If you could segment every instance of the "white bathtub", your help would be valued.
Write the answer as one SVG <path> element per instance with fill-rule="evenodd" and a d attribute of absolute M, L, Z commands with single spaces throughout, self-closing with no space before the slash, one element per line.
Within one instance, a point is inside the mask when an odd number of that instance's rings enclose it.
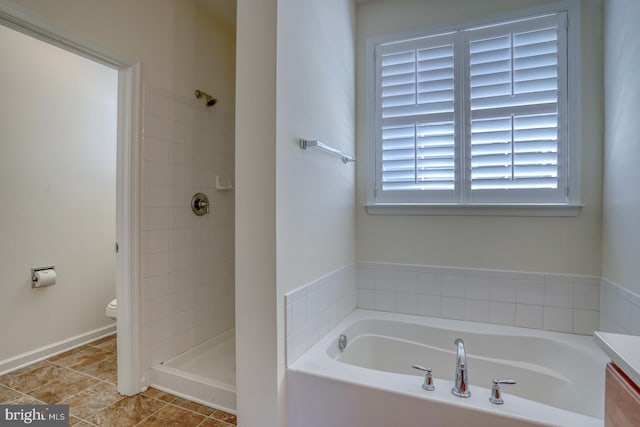
<path fill-rule="evenodd" d="M 603 426 L 604 400 L 604 368 L 608 360 L 590 337 L 488 324 L 361 310 L 356 310 L 287 369 L 289 427 L 356 427 L 493 426 L 561 426 L 580 427 Z M 455 368 L 455 349 L 454 340 L 459 337 L 465 341 L 471 398 L 462 398 L 451 395 Z M 517 380 L 517 384 L 502 386 L 504 405 L 495 405 L 488 401 L 493 378 Z M 436 390 L 431 392 L 421 389 L 423 375 L 410 369 L 413 363 L 432 368 Z M 342 353 L 338 348 L 339 334 L 347 335 L 348 345 Z"/>

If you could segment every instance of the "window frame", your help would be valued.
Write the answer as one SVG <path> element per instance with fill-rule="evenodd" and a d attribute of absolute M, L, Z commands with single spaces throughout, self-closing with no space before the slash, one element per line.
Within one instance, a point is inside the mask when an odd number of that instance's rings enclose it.
<path fill-rule="evenodd" d="M 369 37 L 366 41 L 367 132 L 366 143 L 369 155 L 366 208 L 369 214 L 422 215 L 491 215 L 514 216 L 577 216 L 581 210 L 580 197 L 580 89 L 581 82 L 580 67 L 581 60 L 580 47 L 580 0 L 562 0 L 539 7 L 517 10 L 475 20 L 469 20 L 452 25 L 431 27 L 415 31 Z M 471 195 L 471 190 L 463 188 L 460 175 L 466 170 L 465 160 L 461 157 L 462 145 L 456 138 L 456 186 L 454 198 L 434 198 L 426 202 L 418 201 L 407 201 L 406 196 L 390 197 L 382 201 L 376 199 L 379 172 L 377 163 L 381 152 L 377 107 L 379 100 L 377 86 L 378 65 L 375 56 L 378 46 L 391 43 L 456 33 L 455 56 L 456 82 L 466 82 L 466 77 L 460 74 L 467 73 L 467 67 L 464 42 L 468 38 L 463 30 L 506 23 L 561 12 L 566 13 L 569 24 L 566 39 L 567 48 L 566 79 L 566 99 L 558 101 L 559 108 L 566 104 L 567 123 L 566 186 L 568 193 L 566 201 L 556 202 L 494 200 L 488 203 L 485 198 L 475 201 L 466 199 L 460 193 Z M 469 133 L 466 122 L 457 119 L 462 115 L 456 115 L 455 131 Z M 456 86 L 456 109 L 461 108 L 462 96 L 457 96 L 459 91 L 467 91 L 469 88 Z"/>

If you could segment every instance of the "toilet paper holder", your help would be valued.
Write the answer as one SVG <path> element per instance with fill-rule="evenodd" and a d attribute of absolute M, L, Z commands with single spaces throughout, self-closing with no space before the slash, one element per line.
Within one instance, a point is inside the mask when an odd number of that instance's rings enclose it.
<path fill-rule="evenodd" d="M 55 284 L 55 279 L 53 283 L 44 284 L 38 283 L 38 278 L 36 274 L 36 273 L 41 271 L 52 270 L 55 272 L 55 266 L 47 266 L 45 267 L 41 267 L 31 268 L 32 288 L 37 288 L 45 286 L 49 286 Z"/>

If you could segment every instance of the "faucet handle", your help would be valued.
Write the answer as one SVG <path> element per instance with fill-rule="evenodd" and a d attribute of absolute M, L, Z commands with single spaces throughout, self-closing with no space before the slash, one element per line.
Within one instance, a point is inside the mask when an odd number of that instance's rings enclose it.
<path fill-rule="evenodd" d="M 491 394 L 489 398 L 489 401 L 494 404 L 501 404 L 505 403 L 501 397 L 500 384 L 516 384 L 516 380 L 506 379 L 492 379 L 492 387 Z"/>
<path fill-rule="evenodd" d="M 430 368 L 426 368 L 422 366 L 416 364 L 412 364 L 414 365 L 411 365 L 414 369 L 425 372 L 425 378 L 422 387 L 424 390 L 431 391 L 435 390 L 435 386 L 433 385 L 433 381 L 432 372 Z"/>

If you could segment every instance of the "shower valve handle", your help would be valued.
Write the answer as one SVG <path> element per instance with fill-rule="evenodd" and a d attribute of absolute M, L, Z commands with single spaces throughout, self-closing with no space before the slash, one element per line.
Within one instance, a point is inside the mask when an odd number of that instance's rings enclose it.
<path fill-rule="evenodd" d="M 425 378 L 422 387 L 424 390 L 431 391 L 435 390 L 435 387 L 433 383 L 433 379 L 432 372 L 430 368 L 426 368 L 422 366 L 415 364 L 412 365 L 412 369 L 413 368 L 417 370 L 425 372 Z"/>
<path fill-rule="evenodd" d="M 210 207 L 209 200 L 207 196 L 203 193 L 197 193 L 192 197 L 191 204 L 191 208 L 194 214 L 198 216 L 202 216 L 209 213 Z"/>
<path fill-rule="evenodd" d="M 199 200 L 196 204 L 196 207 L 200 209 L 204 209 L 208 214 L 209 208 L 209 203 L 203 200 Z"/>

